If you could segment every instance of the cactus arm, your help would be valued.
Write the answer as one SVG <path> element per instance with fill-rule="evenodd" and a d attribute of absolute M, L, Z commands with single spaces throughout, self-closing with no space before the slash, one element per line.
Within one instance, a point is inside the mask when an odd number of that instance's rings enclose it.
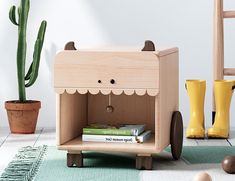
<path fill-rule="evenodd" d="M 29 80 L 31 75 L 32 71 L 33 62 L 32 62 L 27 73 L 25 77 L 25 80 Z"/>
<path fill-rule="evenodd" d="M 46 29 L 47 23 L 46 21 L 42 21 L 38 34 L 37 39 L 40 39 L 42 43 L 40 43 L 39 49 L 41 53 L 43 42 L 44 44 L 44 40 Z M 25 77 L 25 80 L 29 80 L 31 75 L 32 75 L 33 67 L 32 69 L 34 62 L 32 62 L 27 73 Z"/>
<path fill-rule="evenodd" d="M 42 43 L 41 45 L 41 49 L 42 48 L 44 41 L 45 34 L 47 26 L 47 22 L 45 20 L 43 21 L 42 21 L 39 29 L 37 39 L 40 39 Z"/>
<path fill-rule="evenodd" d="M 18 40 L 17 57 L 17 69 L 18 81 L 19 97 L 19 101 L 21 102 L 25 102 L 26 100 L 25 82 L 24 77 L 25 79 L 25 70 L 26 52 L 27 47 L 26 38 L 26 33 L 28 16 L 30 4 L 29 5 L 29 0 L 22 0 L 19 9 L 19 21 L 18 32 L 19 36 Z"/>
<path fill-rule="evenodd" d="M 15 14 L 16 10 L 16 6 L 12 6 L 10 9 L 9 14 L 9 18 L 13 24 L 18 26 L 19 25 L 16 20 L 16 12 Z"/>
<path fill-rule="evenodd" d="M 32 70 L 30 76 L 30 78 L 28 82 L 25 86 L 25 87 L 29 87 L 33 85 L 35 82 L 37 78 L 38 74 L 39 67 L 40 63 L 40 54 L 41 40 L 39 39 L 37 39 L 35 44 L 33 58 L 32 66 Z"/>
<path fill-rule="evenodd" d="M 31 73 L 28 72 L 29 75 L 30 73 L 30 77 L 28 83 L 24 86 L 28 87 L 32 86 L 35 82 L 38 76 L 39 64 L 40 66 L 40 60 L 42 48 L 44 41 L 45 33 L 46 31 L 47 23 L 46 21 L 42 21 L 42 22 L 39 29 L 37 39 L 35 44 L 34 51 L 33 59 Z M 26 76 L 28 79 L 27 75 Z M 30 69 L 29 70 L 30 72 Z"/>
<path fill-rule="evenodd" d="M 18 17 L 20 17 L 20 8 L 18 7 L 17 13 L 18 11 Z M 20 23 L 20 18 L 18 18 L 18 26 Z"/>

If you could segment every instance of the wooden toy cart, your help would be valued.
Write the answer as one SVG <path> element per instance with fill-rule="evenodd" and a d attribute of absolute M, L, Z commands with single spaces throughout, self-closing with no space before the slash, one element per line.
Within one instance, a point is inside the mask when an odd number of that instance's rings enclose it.
<path fill-rule="evenodd" d="M 179 159 L 182 150 L 183 130 L 182 116 L 178 110 L 179 95 L 178 82 L 179 77 L 178 52 L 178 48 L 160 49 L 155 50 L 153 42 L 146 41 L 145 46 L 142 51 L 137 50 L 76 50 L 72 41 L 65 46 L 65 51 L 61 51 L 56 55 L 54 69 L 54 85 L 57 96 L 57 141 L 58 149 L 68 151 L 67 156 L 67 167 L 75 166 L 79 167 L 83 166 L 83 158 L 82 151 L 120 152 L 136 154 L 136 169 L 152 169 L 152 154 L 160 153 L 171 143 L 172 154 L 174 159 Z M 108 143 L 86 142 L 82 142 L 82 128 L 91 123 L 114 124 L 146 124 L 146 130 L 151 130 L 152 134 L 150 139 L 143 143 L 130 144 L 122 143 Z M 112 104 L 115 112 L 109 113 L 106 110 L 109 95 L 112 95 Z"/>
<path fill-rule="evenodd" d="M 214 69 L 213 74 L 214 80 L 223 80 L 225 75 L 226 76 L 235 76 L 235 68 L 224 68 L 224 19 L 231 18 L 235 18 L 235 11 L 224 11 L 223 2 L 223 0 L 214 0 L 214 36 L 213 57 L 213 61 Z M 214 122 L 215 114 L 216 106 L 215 108 L 214 89 L 213 92 L 213 104 L 212 119 L 213 124 Z"/>

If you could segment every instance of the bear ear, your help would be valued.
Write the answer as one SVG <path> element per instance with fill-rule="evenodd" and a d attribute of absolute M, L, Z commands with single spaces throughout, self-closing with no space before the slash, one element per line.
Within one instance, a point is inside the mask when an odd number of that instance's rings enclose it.
<path fill-rule="evenodd" d="M 155 51 L 155 46 L 153 42 L 149 40 L 146 40 L 145 43 L 145 45 L 143 49 L 141 50 L 144 51 Z"/>
<path fill-rule="evenodd" d="M 72 41 L 69 42 L 65 45 L 64 50 L 77 50 L 75 47 L 75 43 Z"/>

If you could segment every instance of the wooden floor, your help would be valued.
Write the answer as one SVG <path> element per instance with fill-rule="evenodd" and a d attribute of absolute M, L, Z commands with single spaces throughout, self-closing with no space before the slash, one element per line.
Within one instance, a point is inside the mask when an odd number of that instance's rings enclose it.
<path fill-rule="evenodd" d="M 25 146 L 36 146 L 45 145 L 54 146 L 56 145 L 55 136 L 55 129 L 53 128 L 41 128 L 37 129 L 36 133 L 31 135 L 22 135 L 10 134 L 8 128 L 0 128 L 0 174 L 2 173 L 4 169 L 11 160 L 16 153 L 19 148 Z M 234 128 L 232 129 L 231 130 L 230 139 L 226 140 L 227 139 L 221 140 L 192 140 L 184 139 L 184 146 L 235 146 L 235 128 Z"/>

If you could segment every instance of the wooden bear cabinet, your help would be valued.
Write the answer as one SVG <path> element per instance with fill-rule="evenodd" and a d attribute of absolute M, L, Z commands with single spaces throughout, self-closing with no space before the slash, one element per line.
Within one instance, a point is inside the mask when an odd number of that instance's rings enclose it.
<path fill-rule="evenodd" d="M 182 149 L 183 129 L 182 118 L 179 110 L 179 92 L 178 85 L 179 73 L 178 48 L 156 49 L 151 41 L 146 41 L 145 46 L 142 50 L 76 50 L 72 41 L 65 46 L 65 50 L 60 52 L 56 55 L 54 69 L 54 87 L 57 94 L 57 141 L 58 149 L 68 151 L 67 158 L 67 166 L 83 166 L 82 151 L 95 151 L 114 152 L 131 153 L 136 154 L 136 168 L 141 169 L 152 169 L 152 154 L 161 153 L 170 143 L 173 157 L 179 159 Z M 112 124 L 145 124 L 147 130 L 151 130 L 152 134 L 150 139 L 143 143 L 130 144 L 128 143 L 109 143 L 87 142 L 82 142 L 82 129 L 91 123 Z M 110 95 L 112 98 L 112 105 L 115 110 L 111 113 L 106 110 Z"/>

